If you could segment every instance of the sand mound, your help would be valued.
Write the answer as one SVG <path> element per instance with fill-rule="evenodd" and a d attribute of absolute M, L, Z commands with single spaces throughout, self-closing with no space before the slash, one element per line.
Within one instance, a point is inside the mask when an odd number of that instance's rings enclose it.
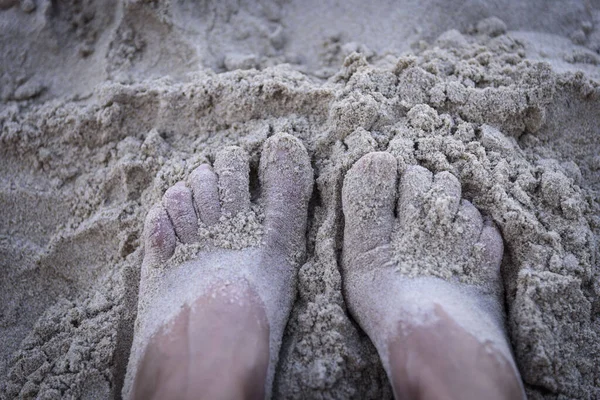
<path fill-rule="evenodd" d="M 342 296 L 338 262 L 342 237 L 341 186 L 345 172 L 363 155 L 374 150 L 387 150 L 397 158 L 401 173 L 409 164 L 420 164 L 436 172 L 447 170 L 459 177 L 464 195 L 497 223 L 507 244 L 504 265 L 508 328 L 518 364 L 530 398 L 593 398 L 600 397 L 600 256 L 597 243 L 600 232 L 600 14 L 598 2 L 497 2 L 490 4 L 474 1 L 462 6 L 407 1 L 402 7 L 386 2 L 350 2 L 344 7 L 322 2 L 206 2 L 194 7 L 191 2 L 61 2 L 0 0 L 0 55 L 0 305 L 0 396 L 8 398 L 119 398 L 131 342 L 141 258 L 140 236 L 146 211 L 171 186 L 226 145 L 241 145 L 251 156 L 251 177 L 256 181 L 260 146 L 270 136 L 282 130 L 300 138 L 310 152 L 317 181 L 309 219 L 309 261 L 300 269 L 298 296 L 286 333 L 275 385 L 277 398 L 390 398 L 392 394 L 373 346 L 348 315 Z"/>

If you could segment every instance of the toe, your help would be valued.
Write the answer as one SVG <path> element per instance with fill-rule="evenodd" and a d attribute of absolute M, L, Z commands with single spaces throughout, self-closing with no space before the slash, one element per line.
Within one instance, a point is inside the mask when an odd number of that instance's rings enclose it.
<path fill-rule="evenodd" d="M 457 227 L 456 233 L 461 236 L 461 237 L 468 247 L 472 246 L 478 239 L 482 231 L 483 225 L 483 220 L 479 211 L 471 202 L 463 199 L 460 204 L 455 223 Z"/>
<path fill-rule="evenodd" d="M 191 173 L 188 182 L 192 189 L 194 202 L 199 219 L 205 224 L 210 226 L 218 222 L 221 214 L 221 208 L 219 200 L 219 196 L 218 179 L 216 175 L 208 164 L 202 164 Z"/>
<path fill-rule="evenodd" d="M 183 182 L 179 182 L 166 191 L 163 197 L 163 204 L 173 225 L 176 234 L 182 243 L 192 243 L 197 240 L 198 224 L 198 220 L 194 209 L 191 190 Z"/>
<path fill-rule="evenodd" d="M 445 171 L 435 174 L 431 188 L 432 192 L 435 197 L 434 202 L 436 210 L 436 214 L 443 214 L 450 219 L 454 218 L 458 210 L 461 199 L 461 185 L 457 178 L 449 172 Z"/>
<path fill-rule="evenodd" d="M 498 229 L 492 220 L 488 218 L 486 218 L 483 223 L 483 228 L 479 240 L 482 247 L 482 272 L 490 277 L 488 278 L 494 280 L 499 278 L 501 261 L 502 262 L 504 246 L 502 237 Z"/>
<path fill-rule="evenodd" d="M 268 139 L 264 144 L 260 164 L 259 172 L 265 207 L 265 241 L 267 248 L 273 251 L 281 252 L 287 256 L 297 259 L 305 253 L 306 228 L 308 204 L 311 196 L 313 184 L 313 172 L 308 154 L 305 148 L 297 138 L 287 134 L 277 134 Z"/>
<path fill-rule="evenodd" d="M 221 210 L 223 214 L 235 215 L 237 213 L 249 210 L 250 204 L 249 181 L 249 159 L 247 154 L 242 148 L 235 146 L 229 146 L 222 150 L 217 154 L 214 166 L 218 179 L 219 192 L 221 203 Z"/>
<path fill-rule="evenodd" d="M 394 220 L 394 206 L 396 190 L 397 170 L 397 162 L 391 154 L 383 152 L 373 152 L 364 156 L 356 162 L 348 172 L 345 178 L 342 191 L 342 202 L 345 221 L 343 255 L 345 264 L 354 262 L 366 253 L 389 244 Z"/>
<path fill-rule="evenodd" d="M 145 221 L 143 239 L 144 237 L 144 265 L 154 265 L 157 263 L 163 263 L 171 257 L 175 249 L 176 242 L 175 233 L 166 211 L 162 205 L 155 205 L 149 212 Z"/>
<path fill-rule="evenodd" d="M 416 165 L 412 165 L 407 167 L 403 175 L 400 180 L 398 191 L 398 201 L 397 210 L 400 223 L 405 226 L 411 222 L 419 218 L 421 215 L 422 206 L 425 194 L 430 190 L 433 178 L 433 174 L 426 168 Z"/>

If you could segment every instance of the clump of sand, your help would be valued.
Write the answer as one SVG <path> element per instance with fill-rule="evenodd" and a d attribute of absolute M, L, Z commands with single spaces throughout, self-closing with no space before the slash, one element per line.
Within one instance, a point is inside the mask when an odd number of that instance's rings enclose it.
<path fill-rule="evenodd" d="M 449 171 L 461 180 L 463 195 L 497 223 L 506 242 L 503 269 L 509 334 L 521 374 L 530 398 L 594 398 L 600 396 L 600 256 L 597 243 L 600 232 L 600 88 L 599 83 L 600 15 L 598 4 L 575 1 L 547 8 L 539 1 L 466 4 L 459 12 L 409 3 L 390 12 L 386 3 L 350 4 L 346 10 L 325 2 L 251 2 L 235 7 L 227 2 L 210 2 L 197 7 L 187 2 L 114 2 L 115 7 L 88 1 L 54 2 L 42 1 L 0 2 L 0 29 L 5 39 L 0 42 L 0 305 L 0 396 L 8 398 L 119 398 L 131 344 L 141 258 L 140 237 L 146 211 L 169 187 L 228 145 L 242 146 L 251 156 L 251 180 L 256 183 L 261 144 L 271 135 L 284 131 L 301 139 L 312 157 L 317 186 L 310 206 L 308 261 L 300 268 L 297 300 L 287 327 L 275 384 L 276 398 L 391 398 L 391 391 L 373 345 L 350 318 L 343 300 L 338 262 L 342 240 L 341 186 L 347 169 L 364 154 L 377 149 L 395 155 L 401 173 L 410 164 L 421 164 L 434 172 Z M 529 22 L 536 32 L 520 32 Z"/>

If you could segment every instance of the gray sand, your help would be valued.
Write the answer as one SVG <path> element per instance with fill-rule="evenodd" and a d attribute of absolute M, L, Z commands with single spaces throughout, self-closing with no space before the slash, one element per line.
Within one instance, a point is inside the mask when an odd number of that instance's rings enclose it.
<path fill-rule="evenodd" d="M 600 4 L 596 1 L 511 1 L 379 2 L 289 1 L 209 2 L 197 7 L 186 1 L 90 1 L 8 0 L 0 3 L 0 398 L 119 398 L 132 342 L 142 250 L 141 233 L 146 213 L 167 189 L 228 145 L 242 146 L 250 156 L 250 186 L 256 190 L 261 146 L 268 137 L 283 131 L 298 137 L 309 151 L 317 182 L 309 207 L 307 260 L 298 271 L 298 294 L 285 334 L 274 386 L 275 398 L 329 399 L 350 398 L 372 399 L 391 398 L 391 391 L 373 344 L 351 318 L 343 299 L 339 263 L 344 223 L 340 200 L 345 173 L 364 153 L 387 150 L 396 158 L 400 174 L 411 164 L 423 165 L 435 173 L 447 170 L 459 178 L 464 196 L 500 227 L 505 243 L 503 271 L 508 333 L 529 398 L 600 398 L 600 168 Z"/>

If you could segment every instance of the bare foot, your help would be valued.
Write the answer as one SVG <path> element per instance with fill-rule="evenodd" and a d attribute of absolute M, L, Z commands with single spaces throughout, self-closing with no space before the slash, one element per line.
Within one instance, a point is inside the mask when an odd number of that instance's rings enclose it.
<path fill-rule="evenodd" d="M 248 156 L 238 147 L 228 147 L 217 155 L 213 169 L 207 165 L 200 166 L 190 176 L 188 182 L 178 183 L 165 192 L 162 203 L 152 208 L 147 217 L 144 230 L 145 252 L 141 274 L 137 322 L 123 397 L 166 398 L 178 392 L 181 398 L 203 396 L 207 398 L 259 398 L 269 396 L 283 332 L 294 300 L 298 264 L 305 256 L 305 242 L 307 209 L 313 183 L 313 174 L 308 154 L 298 139 L 286 134 L 277 134 L 264 143 L 260 164 L 261 199 L 257 205 L 250 201 Z"/>
<path fill-rule="evenodd" d="M 361 158 L 348 172 L 343 187 L 343 208 L 345 219 L 343 255 L 344 292 L 350 311 L 376 346 L 398 398 L 490 399 L 515 399 L 524 397 L 522 386 L 505 331 L 500 268 L 503 252 L 503 242 L 500 234 L 492 222 L 485 220 L 471 203 L 461 198 L 461 187 L 457 179 L 447 171 L 435 174 L 420 166 L 409 166 L 398 183 L 396 159 L 389 153 L 370 153 Z"/>

